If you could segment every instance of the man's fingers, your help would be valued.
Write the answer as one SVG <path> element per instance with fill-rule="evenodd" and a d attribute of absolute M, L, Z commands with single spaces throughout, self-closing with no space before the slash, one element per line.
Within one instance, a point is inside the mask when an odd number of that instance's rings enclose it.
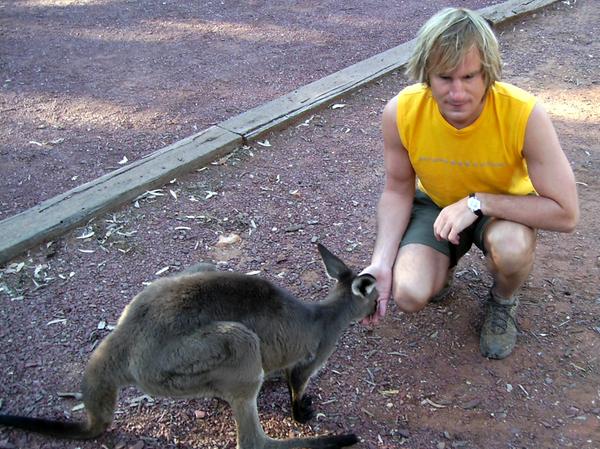
<path fill-rule="evenodd" d="M 448 236 L 447 240 L 456 245 L 459 243 L 459 233 L 454 230 L 450 230 L 452 231 L 448 234 Z"/>
<path fill-rule="evenodd" d="M 385 316 L 387 309 L 388 298 L 384 300 L 380 300 L 378 305 L 378 309 L 379 315 L 382 319 Z"/>

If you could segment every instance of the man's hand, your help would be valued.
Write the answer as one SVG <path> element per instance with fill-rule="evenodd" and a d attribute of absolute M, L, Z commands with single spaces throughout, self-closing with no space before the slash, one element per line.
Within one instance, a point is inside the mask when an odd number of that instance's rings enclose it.
<path fill-rule="evenodd" d="M 454 244 L 459 244 L 459 234 L 476 220 L 477 216 L 467 207 L 467 198 L 463 198 L 457 202 L 450 205 L 442 209 L 433 225 L 434 234 L 437 240 L 446 240 Z"/>
<path fill-rule="evenodd" d="M 375 312 L 361 321 L 361 324 L 366 325 L 374 325 L 379 323 L 379 320 L 385 316 L 387 308 L 387 304 L 391 295 L 392 275 L 391 268 L 384 268 L 373 265 L 370 265 L 361 272 L 361 274 L 369 273 L 376 278 L 376 287 L 379 293 L 379 296 L 377 302 L 377 308 Z"/>

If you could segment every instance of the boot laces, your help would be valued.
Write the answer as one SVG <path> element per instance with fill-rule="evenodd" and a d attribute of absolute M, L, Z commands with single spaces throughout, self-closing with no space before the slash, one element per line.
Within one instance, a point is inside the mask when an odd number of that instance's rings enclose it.
<path fill-rule="evenodd" d="M 500 304 L 492 300 L 490 301 L 491 313 L 490 319 L 491 329 L 493 333 L 497 334 L 501 334 L 505 332 L 507 328 L 509 321 L 517 328 L 516 322 L 511 313 L 512 309 L 514 306 L 513 304 L 503 305 L 505 304 Z"/>

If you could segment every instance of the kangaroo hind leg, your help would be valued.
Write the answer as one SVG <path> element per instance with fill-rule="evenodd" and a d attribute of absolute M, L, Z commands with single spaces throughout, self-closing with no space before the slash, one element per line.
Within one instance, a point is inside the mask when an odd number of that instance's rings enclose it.
<path fill-rule="evenodd" d="M 159 355 L 155 359 L 153 365 L 161 368 L 149 379 L 145 379 L 143 388 L 151 394 L 179 397 L 191 397 L 195 396 L 218 397 L 228 402 L 232 409 L 236 421 L 238 449 L 261 449 L 265 447 L 266 436 L 259 421 L 256 403 L 256 399 L 263 382 L 263 371 L 259 337 L 240 322 L 215 322 L 200 328 L 190 335 L 177 338 L 158 349 Z"/>

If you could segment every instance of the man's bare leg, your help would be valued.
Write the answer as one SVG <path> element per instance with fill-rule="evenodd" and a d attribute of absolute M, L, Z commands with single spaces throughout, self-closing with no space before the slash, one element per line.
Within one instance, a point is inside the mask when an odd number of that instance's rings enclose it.
<path fill-rule="evenodd" d="M 393 276 L 392 296 L 401 310 L 407 312 L 416 312 L 425 307 L 431 298 L 442 289 L 446 281 L 450 261 L 449 257 L 430 247 L 422 244 L 409 244 L 400 248 L 394 267 Z"/>
<path fill-rule="evenodd" d="M 494 283 L 487 303 L 486 317 L 481 331 L 480 348 L 482 355 L 489 358 L 502 359 L 509 355 L 512 351 L 516 342 L 517 332 L 515 316 L 518 303 L 514 293 L 525 281 L 530 273 L 533 265 L 535 251 L 536 235 L 535 230 L 521 224 L 503 220 L 493 220 L 487 227 L 484 234 L 484 244 L 487 251 L 487 263 L 494 279 Z"/>

